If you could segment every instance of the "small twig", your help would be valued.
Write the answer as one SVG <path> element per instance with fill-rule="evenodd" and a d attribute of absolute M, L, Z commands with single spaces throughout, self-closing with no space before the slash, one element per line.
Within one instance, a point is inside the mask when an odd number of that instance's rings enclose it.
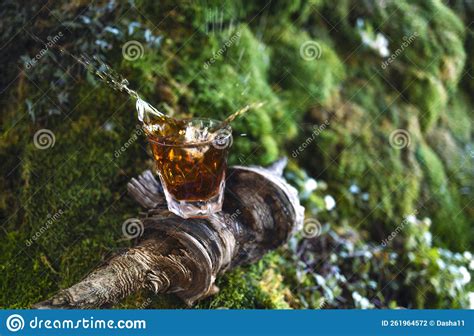
<path fill-rule="evenodd" d="M 252 108 L 259 108 L 263 106 L 264 104 L 264 102 L 256 102 L 258 103 L 253 103 L 249 104 L 237 111 L 228 116 L 221 124 L 220 127 L 221 128 L 230 123 L 238 117 L 242 115 L 248 111 Z"/>

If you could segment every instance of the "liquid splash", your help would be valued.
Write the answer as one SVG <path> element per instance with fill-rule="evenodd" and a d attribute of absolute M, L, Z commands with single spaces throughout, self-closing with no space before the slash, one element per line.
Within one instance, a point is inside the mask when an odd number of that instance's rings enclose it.
<path fill-rule="evenodd" d="M 70 53 L 61 47 L 60 52 L 69 56 L 84 67 L 97 78 L 115 91 L 123 92 L 136 101 L 136 107 L 138 119 L 142 124 L 145 132 L 151 139 L 165 143 L 172 143 L 170 144 L 208 141 L 212 141 L 220 135 L 219 131 L 224 128 L 236 118 L 247 112 L 250 108 L 259 108 L 263 103 L 250 104 L 232 114 L 223 121 L 210 128 L 198 129 L 194 126 L 190 120 L 179 120 L 166 115 L 143 99 L 137 92 L 129 87 L 129 81 L 114 70 L 97 56 L 90 57 L 83 54 L 79 57 Z"/>
<path fill-rule="evenodd" d="M 163 138 L 170 137 L 178 133 L 182 127 L 182 122 L 163 113 L 143 99 L 137 92 L 129 87 L 129 81 L 114 70 L 97 56 L 90 57 L 84 54 L 79 57 L 70 53 L 61 48 L 61 53 L 72 57 L 77 62 L 83 66 L 98 79 L 114 90 L 125 93 L 136 101 L 136 108 L 138 116 L 138 120 L 143 124 L 144 129 L 148 136 Z"/>

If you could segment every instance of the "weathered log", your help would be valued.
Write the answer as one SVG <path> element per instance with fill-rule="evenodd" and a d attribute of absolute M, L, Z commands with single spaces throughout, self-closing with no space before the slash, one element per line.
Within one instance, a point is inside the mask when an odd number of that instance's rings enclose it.
<path fill-rule="evenodd" d="M 148 211 L 139 220 L 133 224 L 141 235 L 136 240 L 136 245 L 124 253 L 115 255 L 72 287 L 62 290 L 48 300 L 35 304 L 32 308 L 92 308 L 114 303 L 140 289 L 147 288 L 156 293 L 175 293 L 189 305 L 202 298 L 216 293 L 218 289 L 214 284 L 217 275 L 237 266 L 254 262 L 260 258 L 268 251 L 276 248 L 287 241 L 292 232 L 302 225 L 304 209 L 299 202 L 296 191 L 280 176 L 287 160 L 281 159 L 268 168 L 239 166 L 228 169 L 223 210 L 208 219 L 183 219 L 171 213 L 167 210 L 161 186 L 150 171 L 146 171 L 137 179 L 132 179 L 127 186 L 132 197 Z"/>

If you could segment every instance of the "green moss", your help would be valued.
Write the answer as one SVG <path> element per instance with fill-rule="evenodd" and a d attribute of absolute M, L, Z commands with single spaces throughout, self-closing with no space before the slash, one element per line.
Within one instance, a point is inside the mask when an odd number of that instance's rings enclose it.
<path fill-rule="evenodd" d="M 432 150 L 432 149 L 425 145 L 421 145 L 418 150 L 417 154 L 427 177 L 427 182 L 431 185 L 433 189 L 439 192 L 443 192 L 446 188 L 447 184 L 447 180 L 443 165 L 437 156 Z"/>
<path fill-rule="evenodd" d="M 416 120 L 415 112 L 405 105 L 405 111 L 412 111 L 398 126 L 386 120 L 380 124 L 371 123 L 370 114 L 353 103 L 342 102 L 334 107 L 334 116 L 329 121 L 329 127 L 321 132 L 311 144 L 309 148 L 301 154 L 300 162 L 304 162 L 310 175 L 330 181 L 327 192 L 336 199 L 338 215 L 350 222 L 353 226 L 363 228 L 371 232 L 375 240 L 383 239 L 403 221 L 404 216 L 414 213 L 423 177 L 414 156 L 413 151 L 420 136 L 416 123 L 411 123 L 409 119 Z M 390 144 L 391 134 L 398 128 L 407 128 L 410 135 L 410 145 L 400 149 Z M 361 190 L 356 195 L 347 191 L 353 183 Z M 311 134 L 303 133 L 299 143 L 312 136 Z M 375 225 L 380 232 L 374 232 Z M 374 143 L 380 144 L 374 147 Z"/>
<path fill-rule="evenodd" d="M 0 244 L 0 269 L 3 275 L 0 284 L 1 291 L 0 298 L 0 306 L 3 308 L 24 308 L 35 302 L 39 301 L 49 292 L 49 288 L 55 288 L 58 276 L 52 272 L 44 262 L 39 257 L 35 257 L 38 250 L 34 248 L 27 248 L 26 241 L 29 237 L 18 232 L 11 232 L 7 234 L 2 232 L 1 236 L 2 244 Z"/>
<path fill-rule="evenodd" d="M 410 102 L 419 107 L 420 111 L 420 122 L 422 130 L 426 131 L 432 127 L 436 122 L 441 113 L 446 107 L 448 99 L 448 96 L 444 87 L 439 80 L 431 77 L 418 79 L 411 79 L 406 84 L 410 89 L 408 95 Z"/>
<path fill-rule="evenodd" d="M 360 70 L 374 65 L 368 75 L 379 95 L 382 87 L 384 92 L 392 91 L 405 97 L 420 110 L 420 121 L 423 130 L 427 130 L 437 121 L 440 114 L 446 107 L 449 95 L 453 94 L 463 72 L 466 56 L 463 45 L 464 31 L 462 23 L 456 15 L 440 1 L 403 1 L 388 1 L 385 5 L 378 2 L 368 2 L 354 6 L 355 2 L 347 1 L 339 10 L 330 5 L 327 12 L 329 17 L 333 17 L 334 24 L 341 22 L 342 29 L 348 40 L 361 40 L 353 23 L 355 17 L 363 21 L 365 27 L 376 27 L 379 32 L 388 38 L 390 54 L 397 55 L 382 72 L 380 66 L 385 60 L 367 47 L 364 52 L 354 53 L 354 43 L 340 44 L 340 49 L 348 54 L 347 58 L 354 62 L 358 62 L 355 75 L 360 74 Z M 380 83 L 376 80 L 379 74 L 383 74 L 384 80 Z M 347 14 L 348 8 L 352 8 L 351 16 Z M 397 20 L 390 19 L 397 16 Z"/>
<path fill-rule="evenodd" d="M 218 280 L 217 284 L 220 289 L 219 293 L 214 297 L 206 300 L 198 304 L 197 308 L 216 308 L 237 309 L 254 308 L 261 309 L 265 308 L 270 309 L 282 309 L 289 308 L 289 301 L 291 301 L 291 294 L 286 284 L 284 284 L 283 277 L 280 272 L 281 266 L 281 257 L 275 253 L 270 253 L 257 263 L 249 266 L 241 267 Z"/>
<path fill-rule="evenodd" d="M 2 257 L 11 255 L 12 261 L 1 262 L 4 272 L 16 277 L 15 281 L 2 282 L 2 286 L 8 284 L 9 290 L 2 291 L 1 303 L 7 306 L 18 304 L 25 306 L 53 293 L 62 287 L 70 285 L 79 280 L 90 270 L 95 267 L 103 256 L 121 243 L 121 224 L 128 216 L 135 215 L 138 208 L 130 199 L 124 198 L 125 192 L 122 186 L 145 167 L 142 162 L 146 156 L 142 149 L 144 145 L 142 138 L 132 143 L 130 148 L 117 157 L 113 154 L 133 135 L 135 123 L 124 110 L 123 102 L 112 97 L 108 91 L 106 95 L 101 95 L 101 90 L 95 90 L 95 100 L 85 99 L 70 116 L 74 121 L 49 126 L 55 137 L 54 146 L 41 150 L 36 147 L 31 138 L 21 154 L 21 165 L 15 169 L 21 173 L 22 187 L 19 196 L 19 206 L 16 212 L 10 213 L 11 223 L 16 223 L 15 230 L 21 229 L 21 235 L 15 235 L 13 231 L 2 239 L 9 242 L 1 245 L 12 250 L 1 253 Z M 114 106 L 117 114 L 112 117 L 103 111 L 114 111 Z M 35 287 L 25 291 L 25 283 L 31 283 Z M 110 127 L 103 127 L 106 119 Z M 16 255 L 22 261 L 14 260 Z M 84 116 L 84 111 L 90 112 Z M 12 225 L 8 230 L 14 230 Z"/>
<path fill-rule="evenodd" d="M 268 140 L 268 136 L 275 130 L 277 122 L 283 118 L 282 104 L 267 80 L 267 71 L 269 64 L 269 56 L 262 43 L 258 41 L 246 25 L 240 25 L 234 29 L 213 35 L 209 42 L 214 47 L 209 50 L 208 57 L 202 57 L 199 61 L 189 65 L 187 72 L 181 80 L 193 79 L 190 85 L 193 91 L 193 96 L 189 103 L 189 109 L 193 114 L 221 119 L 250 103 L 264 102 L 263 107 L 249 111 L 246 115 L 233 123 L 234 135 L 246 134 L 246 138 L 234 137 L 235 151 L 247 157 L 247 162 L 262 163 L 269 163 L 277 157 L 278 145 L 283 142 L 285 138 Z M 222 56 L 217 51 L 224 50 L 226 41 L 229 45 Z"/>
<path fill-rule="evenodd" d="M 470 107 L 470 103 L 466 95 L 460 92 L 451 100 L 447 109 L 444 115 L 442 116 L 443 122 L 445 122 L 455 139 L 462 143 L 466 143 L 469 142 L 472 133 L 473 127 L 473 111 Z"/>
<path fill-rule="evenodd" d="M 272 65 L 270 74 L 273 81 L 284 90 L 283 94 L 287 99 L 292 108 L 300 113 L 306 111 L 307 107 L 316 104 L 325 105 L 336 92 L 344 77 L 344 68 L 342 63 L 333 49 L 327 42 L 313 38 L 307 34 L 296 31 L 294 27 L 290 26 L 278 29 L 270 30 L 273 40 L 269 42 L 272 47 Z"/>
<path fill-rule="evenodd" d="M 462 250 L 468 249 L 472 242 L 473 231 L 471 221 L 463 211 L 465 207 L 462 203 L 462 199 L 459 194 L 455 184 L 450 184 L 446 174 L 444 165 L 436 154 L 429 146 L 422 144 L 417 150 L 417 157 L 421 164 L 427 183 L 425 187 L 427 191 L 426 199 L 424 207 L 431 213 L 434 221 L 433 230 L 436 241 L 443 246 L 449 246 L 453 248 Z"/>

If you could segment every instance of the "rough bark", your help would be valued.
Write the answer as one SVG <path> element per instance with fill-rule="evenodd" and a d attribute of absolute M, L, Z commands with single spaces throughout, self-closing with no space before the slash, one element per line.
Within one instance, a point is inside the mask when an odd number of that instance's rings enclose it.
<path fill-rule="evenodd" d="M 214 282 L 218 275 L 237 266 L 254 262 L 260 258 L 268 251 L 276 248 L 285 242 L 296 228 L 302 225 L 304 209 L 300 206 L 296 190 L 285 182 L 281 175 L 287 160 L 282 159 L 268 168 L 254 167 L 233 167 L 228 170 L 223 211 L 214 215 L 208 219 L 183 219 L 171 213 L 167 210 L 161 186 L 150 171 L 146 171 L 137 179 L 132 179 L 128 185 L 128 189 L 133 198 L 147 210 L 140 219 L 130 225 L 129 229 L 138 237 L 135 246 L 124 253 L 115 255 L 88 275 L 83 280 L 69 288 L 61 291 L 48 300 L 35 304 L 33 308 L 92 308 L 114 303 L 140 289 L 147 288 L 157 293 L 175 293 L 189 305 L 202 298 L 218 292 Z"/>

